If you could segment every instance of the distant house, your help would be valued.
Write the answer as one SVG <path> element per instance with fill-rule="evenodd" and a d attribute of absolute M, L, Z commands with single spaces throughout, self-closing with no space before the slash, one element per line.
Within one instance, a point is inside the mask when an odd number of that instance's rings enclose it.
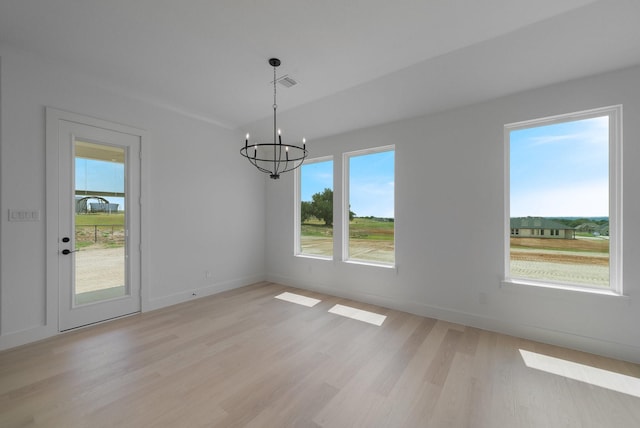
<path fill-rule="evenodd" d="M 510 237 L 529 237 L 542 238 L 565 239 L 575 239 L 575 229 L 556 221 L 540 217 L 519 217 L 510 219 Z"/>

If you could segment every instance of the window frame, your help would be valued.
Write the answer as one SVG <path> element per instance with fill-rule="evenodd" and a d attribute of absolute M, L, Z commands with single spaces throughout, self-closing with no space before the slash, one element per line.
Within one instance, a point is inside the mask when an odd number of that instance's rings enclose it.
<path fill-rule="evenodd" d="M 622 246 L 623 239 L 622 232 L 622 204 L 623 172 L 622 153 L 623 143 L 622 124 L 623 114 L 622 105 L 614 105 L 605 107 L 517 122 L 504 125 L 504 265 L 504 279 L 501 285 L 525 285 L 604 294 L 623 295 Z M 512 278 L 510 272 L 510 148 L 510 135 L 512 131 L 588 119 L 603 116 L 609 116 L 609 157 L 608 162 L 609 174 L 609 287 L 600 287 L 581 284 L 563 283 L 546 280 L 523 278 Z"/>
<path fill-rule="evenodd" d="M 335 205 L 335 163 L 334 156 L 330 155 L 306 159 L 300 167 L 296 169 L 294 177 L 294 193 L 295 197 L 294 208 L 294 256 L 299 257 L 311 258 L 323 260 L 334 260 L 335 256 L 335 220 L 334 223 L 334 232 L 332 236 L 332 256 L 326 256 L 303 253 L 301 243 L 301 206 L 302 166 L 311 164 L 331 161 L 333 163 L 332 168 L 333 177 L 332 178 L 332 190 L 334 193 L 334 207 Z"/>
<path fill-rule="evenodd" d="M 396 233 L 396 213 L 397 209 L 395 185 L 397 165 L 396 146 L 394 144 L 383 146 L 363 149 L 342 153 L 342 203 L 341 207 L 342 221 L 342 235 L 341 233 L 342 259 L 343 262 L 350 263 L 389 268 L 395 268 L 397 264 L 396 251 L 397 246 Z M 393 263 L 389 263 L 351 258 L 349 252 L 350 238 L 349 234 L 350 222 L 349 218 L 350 208 L 350 158 L 358 156 L 387 152 L 394 151 L 394 259 Z"/>

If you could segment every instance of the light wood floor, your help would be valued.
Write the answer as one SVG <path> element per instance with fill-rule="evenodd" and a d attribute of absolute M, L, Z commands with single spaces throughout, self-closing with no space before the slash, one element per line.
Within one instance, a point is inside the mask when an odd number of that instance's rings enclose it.
<path fill-rule="evenodd" d="M 268 283 L 262 283 L 163 309 L 106 323 L 0 353 L 0 426 L 87 427 L 213 427 L 490 427 L 591 427 L 640 428 L 640 366 L 632 364 L 301 290 Z M 562 369 L 566 374 L 590 377 L 598 384 L 610 374 L 627 394 L 526 366 L 521 349 L 550 366 L 564 362 L 584 365 Z M 381 328 L 327 312 L 336 302 L 388 316 Z M 323 300 L 312 309 L 273 298 L 284 290 Z"/>

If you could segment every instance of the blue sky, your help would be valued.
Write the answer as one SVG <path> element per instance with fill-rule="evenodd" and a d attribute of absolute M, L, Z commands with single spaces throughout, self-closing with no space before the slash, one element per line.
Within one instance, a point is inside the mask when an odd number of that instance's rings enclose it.
<path fill-rule="evenodd" d="M 510 217 L 532 216 L 555 217 L 592 217 L 609 215 L 608 176 L 609 141 L 608 116 L 511 131 L 510 136 Z"/>
<path fill-rule="evenodd" d="M 101 161 L 92 159 L 76 158 L 75 181 L 77 190 L 85 190 L 111 192 L 116 192 L 120 193 L 124 192 L 124 164 L 115 162 Z M 118 203 L 120 211 L 124 210 L 124 198 L 106 196 L 105 199 L 112 203 Z M 92 203 L 98 201 L 88 201 Z"/>
<path fill-rule="evenodd" d="M 333 161 L 321 161 L 323 162 L 304 163 L 301 168 L 301 201 L 311 201 L 313 194 L 323 191 L 326 188 L 333 189 Z"/>
<path fill-rule="evenodd" d="M 351 211 L 355 212 L 357 216 L 369 216 L 394 218 L 394 151 L 383 152 L 351 157 L 349 161 L 350 179 L 350 199 Z M 313 194 L 320 192 L 325 188 L 333 188 L 333 161 L 306 163 L 301 167 L 301 201 L 310 201 Z"/>

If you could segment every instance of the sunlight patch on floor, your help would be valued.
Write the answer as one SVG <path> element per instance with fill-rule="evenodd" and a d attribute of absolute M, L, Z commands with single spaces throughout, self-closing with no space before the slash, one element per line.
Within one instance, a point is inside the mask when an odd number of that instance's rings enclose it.
<path fill-rule="evenodd" d="M 318 303 L 322 301 L 320 300 L 288 292 L 284 292 L 274 298 L 289 302 L 294 303 L 308 307 L 313 307 Z"/>
<path fill-rule="evenodd" d="M 528 367 L 564 377 L 633 396 L 640 397 L 640 379 L 630 376 L 573 362 L 541 354 L 520 349 L 520 352 L 525 363 Z"/>
<path fill-rule="evenodd" d="M 329 312 L 346 317 L 365 322 L 378 326 L 382 325 L 386 318 L 386 316 L 363 310 L 347 306 L 337 304 L 331 308 Z"/>

